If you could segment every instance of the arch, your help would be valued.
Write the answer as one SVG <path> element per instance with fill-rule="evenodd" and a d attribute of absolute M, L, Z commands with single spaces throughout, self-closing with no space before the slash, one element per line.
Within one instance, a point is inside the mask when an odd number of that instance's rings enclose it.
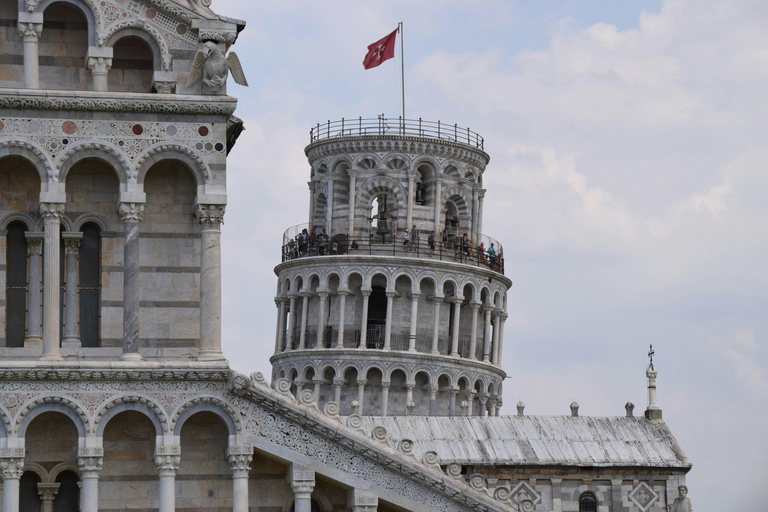
<path fill-rule="evenodd" d="M 411 168 L 411 158 L 407 155 L 400 153 L 394 154 L 388 154 L 382 161 L 382 166 L 388 169 L 397 170 L 407 170 Z"/>
<path fill-rule="evenodd" d="M 180 436 L 184 422 L 193 415 L 199 412 L 210 412 L 220 417 L 224 422 L 227 427 L 229 435 L 237 435 L 239 429 L 232 415 L 221 405 L 212 401 L 216 400 L 212 397 L 203 398 L 198 398 L 194 400 L 195 404 L 185 408 L 184 407 L 173 424 L 173 435 Z M 207 398 L 211 401 L 203 401 Z M 197 400 L 204 400 L 199 402 Z"/>
<path fill-rule="evenodd" d="M 392 193 L 395 197 L 396 206 L 404 205 L 406 195 L 404 190 L 402 184 L 393 178 L 386 176 L 376 176 L 367 180 L 360 186 L 358 186 L 356 204 L 360 205 L 365 208 L 370 208 L 373 198 L 379 195 L 387 193 Z"/>
<path fill-rule="evenodd" d="M 47 183 L 58 179 L 58 173 L 48 155 L 46 150 L 37 144 L 26 140 L 16 140 L 9 138 L 0 138 L 0 159 L 10 156 L 18 156 L 24 159 L 34 166 L 39 176 L 41 183 Z"/>
<path fill-rule="evenodd" d="M 354 275 L 358 275 L 363 283 L 365 282 L 365 275 L 366 273 L 364 267 L 355 266 L 344 269 L 340 283 L 340 288 L 349 289 L 349 284 L 350 280 Z"/>
<path fill-rule="evenodd" d="M 195 178 L 197 186 L 201 186 L 206 184 L 210 177 L 210 171 L 207 165 L 196 151 L 186 146 L 176 143 L 161 143 L 149 147 L 136 158 L 137 179 L 137 183 L 143 184 L 147 173 L 153 165 L 163 160 L 176 160 L 183 164 L 191 171 Z"/>
<path fill-rule="evenodd" d="M 131 402 L 125 402 L 114 405 L 114 402 L 104 406 L 103 410 L 108 409 L 101 417 L 98 421 L 98 425 L 96 425 L 96 436 L 103 437 L 106 426 L 113 417 L 123 412 L 129 411 L 133 411 L 141 413 L 147 417 L 152 423 L 155 428 L 156 436 L 161 436 L 165 434 L 164 421 L 161 422 L 156 410 L 143 403 Z"/>
<path fill-rule="evenodd" d="M 370 153 L 365 153 L 360 155 L 353 160 L 352 167 L 356 169 L 368 170 L 375 169 L 383 167 L 380 159 L 377 155 Z"/>
<path fill-rule="evenodd" d="M 102 233 L 110 231 L 106 219 L 101 214 L 94 212 L 90 212 L 79 215 L 71 224 L 72 231 L 81 231 L 84 224 L 91 223 L 96 224 Z"/>
<path fill-rule="evenodd" d="M 164 38 L 150 25 L 138 19 L 128 20 L 110 27 L 105 34 L 99 34 L 98 38 L 103 46 L 112 47 L 118 41 L 124 37 L 136 37 L 144 41 L 152 52 L 153 58 L 154 70 L 159 70 L 168 71 L 171 69 L 172 57 Z"/>
<path fill-rule="evenodd" d="M 131 179 L 135 178 L 135 172 L 126 154 L 116 146 L 108 142 L 87 140 L 88 141 L 80 141 L 69 146 L 58 158 L 58 163 L 59 173 L 58 178 L 60 183 L 65 183 L 67 174 L 76 163 L 84 159 L 93 158 L 101 159 L 111 166 L 118 176 L 118 181 L 122 185 Z"/>
<path fill-rule="evenodd" d="M 14 222 L 21 222 L 27 227 L 27 231 L 32 231 L 36 230 L 38 226 L 38 222 L 35 220 L 28 214 L 24 212 L 12 212 L 0 218 L 0 230 L 7 230 L 9 225 Z"/>
<path fill-rule="evenodd" d="M 53 467 L 48 474 L 48 481 L 55 482 L 57 477 L 63 472 L 70 471 L 74 473 L 80 477 L 81 473 L 77 465 L 70 462 L 61 462 Z"/>
<path fill-rule="evenodd" d="M 41 482 L 52 482 L 55 480 L 50 478 L 49 473 L 43 465 L 33 462 L 25 462 L 23 468 L 24 472 L 28 471 L 35 474 L 39 477 Z"/>
<path fill-rule="evenodd" d="M 331 168 L 333 172 L 337 172 L 342 165 L 346 165 L 347 169 L 352 168 L 353 164 L 350 158 L 346 156 L 341 156 L 333 160 L 331 164 Z"/>
<path fill-rule="evenodd" d="M 85 413 L 81 410 L 76 410 L 74 402 L 58 403 L 45 402 L 45 400 L 52 397 L 48 397 L 38 400 L 33 403 L 20 420 L 18 420 L 17 436 L 21 438 L 25 437 L 28 426 L 36 417 L 46 412 L 58 412 L 68 417 L 74 424 L 78 433 L 78 437 L 82 438 L 86 436 L 86 432 Z"/>
<path fill-rule="evenodd" d="M 441 168 L 440 162 L 436 158 L 426 155 L 421 155 L 416 158 L 413 161 L 412 167 L 418 170 L 419 167 L 427 163 L 430 168 L 432 176 L 428 176 L 428 178 L 434 178 L 437 174 L 437 170 Z"/>
<path fill-rule="evenodd" d="M 98 8 L 92 0 L 43 0 L 37 6 L 35 12 L 43 13 L 51 4 L 58 3 L 66 3 L 71 5 L 80 10 L 86 19 L 88 26 L 88 46 L 97 46 L 97 34 L 101 32 L 101 20 Z M 25 0 L 19 0 L 19 12 L 27 11 Z"/>
<path fill-rule="evenodd" d="M 456 205 L 460 215 L 465 216 L 469 214 L 469 207 L 472 203 L 471 199 L 469 198 L 467 190 L 461 185 L 455 184 L 442 191 L 441 203 L 451 200 Z M 460 201 L 456 200 L 460 197 Z"/>

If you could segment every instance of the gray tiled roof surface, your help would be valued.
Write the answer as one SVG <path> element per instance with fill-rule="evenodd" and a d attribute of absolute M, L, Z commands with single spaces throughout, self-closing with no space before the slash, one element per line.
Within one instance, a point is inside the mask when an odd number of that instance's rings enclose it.
<path fill-rule="evenodd" d="M 648 420 L 642 417 L 507 416 L 491 417 L 426 417 L 420 416 L 374 417 L 362 417 L 362 426 L 368 432 L 375 426 L 383 426 L 394 444 L 405 438 L 414 441 L 414 455 L 419 459 L 427 451 L 436 451 L 442 463 L 457 462 L 465 464 L 606 466 L 690 468 L 691 464 L 664 422 Z"/>

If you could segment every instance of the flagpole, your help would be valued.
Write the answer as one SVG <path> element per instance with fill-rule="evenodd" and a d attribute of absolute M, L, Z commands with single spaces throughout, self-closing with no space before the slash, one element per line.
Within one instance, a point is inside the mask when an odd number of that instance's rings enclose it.
<path fill-rule="evenodd" d="M 404 50 L 403 27 L 403 22 L 399 22 L 399 28 L 401 39 L 401 77 L 402 99 L 402 129 L 404 135 L 405 129 L 405 104 L 404 81 Z"/>

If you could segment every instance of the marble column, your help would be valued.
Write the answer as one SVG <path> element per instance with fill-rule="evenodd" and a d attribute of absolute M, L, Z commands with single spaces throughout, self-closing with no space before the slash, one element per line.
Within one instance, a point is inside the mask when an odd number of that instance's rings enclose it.
<path fill-rule="evenodd" d="M 442 204 L 442 191 L 441 189 L 442 185 L 442 181 L 440 177 L 436 177 L 435 180 L 434 212 L 434 230 L 435 238 L 436 242 L 441 240 L 440 235 L 441 220 L 440 217 Z"/>
<path fill-rule="evenodd" d="M 624 500 L 622 498 L 622 489 L 623 479 L 619 478 L 617 479 L 611 479 L 611 505 L 609 510 L 621 510 L 623 506 L 622 504 Z M 554 495 L 554 490 L 555 482 L 553 478 L 552 482 L 553 490 L 553 497 Z M 562 512 L 559 509 L 558 512 Z"/>
<path fill-rule="evenodd" d="M 453 329 L 452 336 L 451 351 L 450 355 L 453 357 L 459 357 L 458 348 L 459 333 L 460 327 L 461 305 L 463 301 L 463 298 L 456 297 L 453 302 L 454 311 L 453 320 Z"/>
<path fill-rule="evenodd" d="M 178 450 L 167 454 L 158 455 L 158 452 L 163 452 L 162 447 L 157 447 L 154 461 L 159 477 L 159 512 L 175 512 L 175 477 L 179 467 L 180 461 L 180 454 Z"/>
<path fill-rule="evenodd" d="M 497 364 L 501 365 L 503 353 L 504 337 L 504 331 L 505 323 L 509 315 L 505 312 L 500 315 L 500 321 L 498 341 L 498 349 Z"/>
<path fill-rule="evenodd" d="M 279 297 L 274 300 L 278 309 L 277 329 L 276 338 L 275 353 L 281 352 L 284 350 L 283 346 L 284 342 L 285 326 L 285 300 Z"/>
<path fill-rule="evenodd" d="M 98 502 L 99 488 L 98 483 L 99 473 L 103 466 L 103 459 L 99 456 L 78 457 L 78 464 L 81 474 L 81 512 L 98 512 Z"/>
<path fill-rule="evenodd" d="M 376 495 L 353 488 L 347 492 L 347 509 L 351 512 L 377 512 L 378 502 L 378 498 Z"/>
<path fill-rule="evenodd" d="M 433 329 L 433 336 L 431 354 L 439 354 L 439 343 L 440 321 L 440 315 L 441 305 L 443 301 L 443 297 L 435 296 L 433 300 L 435 304 L 434 318 Z"/>
<path fill-rule="evenodd" d="M 429 392 L 430 396 L 429 407 L 429 416 L 435 416 L 436 396 L 437 392 L 437 388 L 430 388 Z"/>
<path fill-rule="evenodd" d="M 0 461 L 0 474 L 3 480 L 3 491 L 2 512 L 18 512 L 19 508 L 19 482 L 23 472 L 24 458 L 2 458 Z"/>
<path fill-rule="evenodd" d="M 139 223 L 142 219 L 144 212 L 144 203 L 119 203 L 118 212 L 124 223 L 124 266 L 123 279 L 124 283 L 123 298 L 123 348 L 120 360 L 136 361 L 143 359 L 139 353 L 139 312 L 140 294 L 139 271 L 140 254 L 139 237 Z"/>
<path fill-rule="evenodd" d="M 412 226 L 413 216 L 413 209 L 415 197 L 414 196 L 414 185 L 415 179 L 418 174 L 416 171 L 408 171 L 408 185 L 407 206 L 406 229 L 410 231 Z"/>
<path fill-rule="evenodd" d="M 386 291 L 387 302 L 385 332 L 384 347 L 382 348 L 386 351 L 390 350 L 391 346 L 392 315 L 393 313 L 393 303 L 395 292 L 391 291 Z"/>
<path fill-rule="evenodd" d="M 313 381 L 314 387 L 313 393 L 314 397 L 314 401 L 318 403 L 320 399 L 321 385 L 324 382 L 322 378 L 313 378 L 312 383 Z"/>
<path fill-rule="evenodd" d="M 418 321 L 418 301 L 421 294 L 415 293 L 411 293 L 411 315 L 410 324 L 409 341 L 409 345 L 408 352 L 416 352 L 416 333 Z"/>
<path fill-rule="evenodd" d="M 490 306 L 483 306 L 483 310 L 485 314 L 485 327 L 484 334 L 483 357 L 483 362 L 490 362 L 491 338 L 492 334 L 491 327 L 491 313 L 494 309 Z"/>
<path fill-rule="evenodd" d="M 487 407 L 486 406 L 488 398 L 486 395 L 482 395 L 479 397 L 480 407 L 480 416 L 484 416 L 483 417 L 488 415 Z"/>
<path fill-rule="evenodd" d="M 330 239 L 333 235 L 333 217 L 334 195 L 334 175 L 330 172 L 327 176 L 326 186 L 327 190 L 326 215 L 326 232 L 329 238 L 326 242 L 327 249 L 330 253 L 332 243 Z"/>
<path fill-rule="evenodd" d="M 360 290 L 363 296 L 362 311 L 362 317 L 360 329 L 361 330 L 360 343 L 358 348 L 362 349 L 366 349 L 367 339 L 367 330 L 368 312 L 369 298 L 372 292 L 371 290 Z"/>
<path fill-rule="evenodd" d="M 388 416 L 388 399 L 390 384 L 389 382 L 382 382 L 382 397 L 381 416 Z"/>
<path fill-rule="evenodd" d="M 410 383 L 406 383 L 406 415 L 412 415 L 414 411 L 415 406 L 413 402 L 413 389 L 416 384 Z"/>
<path fill-rule="evenodd" d="M 78 275 L 78 258 L 80 242 L 83 235 L 79 232 L 64 232 L 63 236 L 65 247 L 65 313 L 64 332 L 62 342 L 62 346 L 67 346 L 70 348 L 80 348 L 79 328 Z"/>
<path fill-rule="evenodd" d="M 493 311 L 493 328 L 492 349 L 491 364 L 498 364 L 499 346 L 500 322 L 500 310 Z"/>
<path fill-rule="evenodd" d="M 358 389 L 358 414 L 362 416 L 364 408 L 364 390 L 367 383 L 367 379 L 357 379 Z"/>
<path fill-rule="evenodd" d="M 477 360 L 476 354 L 477 346 L 477 336 L 478 314 L 481 305 L 480 303 L 472 302 L 470 305 L 472 312 L 471 328 L 470 337 L 469 359 Z"/>
<path fill-rule="evenodd" d="M 344 378 L 336 378 L 333 380 L 334 390 L 334 401 L 340 405 L 341 397 L 341 389 L 345 382 Z"/>
<path fill-rule="evenodd" d="M 43 27 L 43 12 L 38 12 L 33 13 L 25 12 L 18 12 L 17 30 L 23 41 L 24 67 L 24 86 L 28 89 L 39 89 L 39 40 Z"/>
<path fill-rule="evenodd" d="M 112 66 L 113 47 L 89 47 L 86 56 L 86 63 L 92 74 L 93 81 L 92 86 L 94 91 L 108 91 L 108 73 Z"/>
<path fill-rule="evenodd" d="M 195 212 L 198 220 L 202 226 L 201 235 L 200 302 L 200 348 L 198 360 L 220 360 L 224 358 L 221 348 L 221 233 L 220 229 L 225 211 L 225 206 L 213 204 L 206 205 L 198 204 Z"/>
<path fill-rule="evenodd" d="M 308 307 L 309 293 L 302 293 L 302 310 L 300 332 L 299 347 L 300 351 L 305 349 Z"/>
<path fill-rule="evenodd" d="M 41 256 L 43 252 L 44 233 L 36 232 L 24 232 L 27 240 L 28 264 L 28 279 L 27 312 L 27 333 L 24 342 L 24 347 L 29 347 L 34 345 L 40 347 L 42 343 L 41 318 Z"/>
<path fill-rule="evenodd" d="M 483 205 L 484 195 L 486 191 L 485 189 L 480 189 L 477 191 L 478 203 L 478 211 L 477 218 L 478 216 L 477 225 L 477 232 L 482 235 L 483 223 Z"/>
<path fill-rule="evenodd" d="M 43 312 L 42 316 L 43 348 L 41 360 L 62 360 L 59 349 L 60 339 L 60 221 L 64 213 L 65 205 L 61 203 L 40 203 L 39 208 L 44 221 L 43 278 Z"/>
<path fill-rule="evenodd" d="M 294 493 L 294 512 L 311 512 L 311 495 L 315 485 L 315 472 L 304 467 L 298 466 L 294 464 L 289 471 L 287 479 Z"/>
<path fill-rule="evenodd" d="M 349 178 L 349 197 L 348 236 L 349 238 L 353 238 L 356 236 L 355 229 L 356 185 L 356 180 L 359 175 L 359 171 L 355 170 L 347 170 Z"/>
<path fill-rule="evenodd" d="M 489 403 L 490 411 L 490 416 L 496 416 L 497 406 L 497 401 L 494 399 L 490 399 Z"/>
<path fill-rule="evenodd" d="M 327 292 L 318 292 L 319 299 L 318 322 L 317 343 L 315 348 L 319 349 L 324 348 L 324 336 L 326 316 L 326 303 L 329 293 Z"/>
<path fill-rule="evenodd" d="M 346 296 L 350 293 L 346 290 L 338 290 L 339 300 L 339 309 L 338 330 L 338 334 L 335 349 L 344 349 L 344 334 L 345 318 L 346 300 Z"/>
<path fill-rule="evenodd" d="M 469 395 L 468 406 L 468 416 L 472 416 L 474 413 L 474 399 L 476 395 L 476 391 L 470 391 Z"/>
<path fill-rule="evenodd" d="M 561 490 L 562 478 L 551 478 L 552 496 L 553 512 L 562 512 L 562 497 Z M 620 503 L 619 508 L 613 510 L 621 510 L 623 507 Z"/>
<path fill-rule="evenodd" d="M 47 483 L 41 482 L 37 484 L 38 494 L 40 496 L 41 504 L 41 512 L 53 512 L 53 503 L 61 485 L 60 483 Z"/>
<path fill-rule="evenodd" d="M 478 247 L 480 242 L 480 238 L 478 228 L 478 220 L 479 202 L 477 192 L 477 186 L 473 189 L 472 208 L 472 217 L 471 221 L 472 239 L 476 247 Z"/>
<path fill-rule="evenodd" d="M 286 351 L 295 349 L 293 342 L 294 340 L 294 333 L 296 318 L 296 300 L 297 296 L 295 294 L 291 294 L 289 297 L 288 324 L 287 334 Z"/>
<path fill-rule="evenodd" d="M 241 446 L 232 446 L 228 447 L 228 459 L 233 475 L 233 512 L 248 512 L 249 508 L 249 500 L 248 477 L 250 469 L 249 465 L 252 460 L 253 447 L 249 445 L 243 445 Z"/>
<path fill-rule="evenodd" d="M 458 389 L 451 389 L 450 401 L 449 406 L 449 416 L 455 416 L 456 398 L 458 393 Z"/>
<path fill-rule="evenodd" d="M 314 225 L 315 195 L 315 183 L 316 182 L 312 181 L 307 182 L 309 189 L 310 193 L 309 216 L 308 225 L 310 228 Z"/>

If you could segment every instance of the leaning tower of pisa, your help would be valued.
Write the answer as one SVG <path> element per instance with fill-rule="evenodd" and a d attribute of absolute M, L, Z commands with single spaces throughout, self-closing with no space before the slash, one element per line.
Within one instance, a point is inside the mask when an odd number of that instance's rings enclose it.
<path fill-rule="evenodd" d="M 283 236 L 282 262 L 275 269 L 278 279 L 276 300 L 278 316 L 272 379 L 287 378 L 293 383 L 296 396 L 304 389 L 313 389 L 318 403 L 338 402 L 341 414 L 446 416 L 497 415 L 501 402 L 502 383 L 506 375 L 501 366 L 507 291 L 513 283 L 505 274 L 502 244 L 482 233 L 483 205 L 483 175 L 489 160 L 481 136 L 469 130 L 437 122 L 378 119 L 349 119 L 315 126 L 310 133 L 310 144 L 304 149 L 311 168 L 308 222 L 289 228 Z"/>

